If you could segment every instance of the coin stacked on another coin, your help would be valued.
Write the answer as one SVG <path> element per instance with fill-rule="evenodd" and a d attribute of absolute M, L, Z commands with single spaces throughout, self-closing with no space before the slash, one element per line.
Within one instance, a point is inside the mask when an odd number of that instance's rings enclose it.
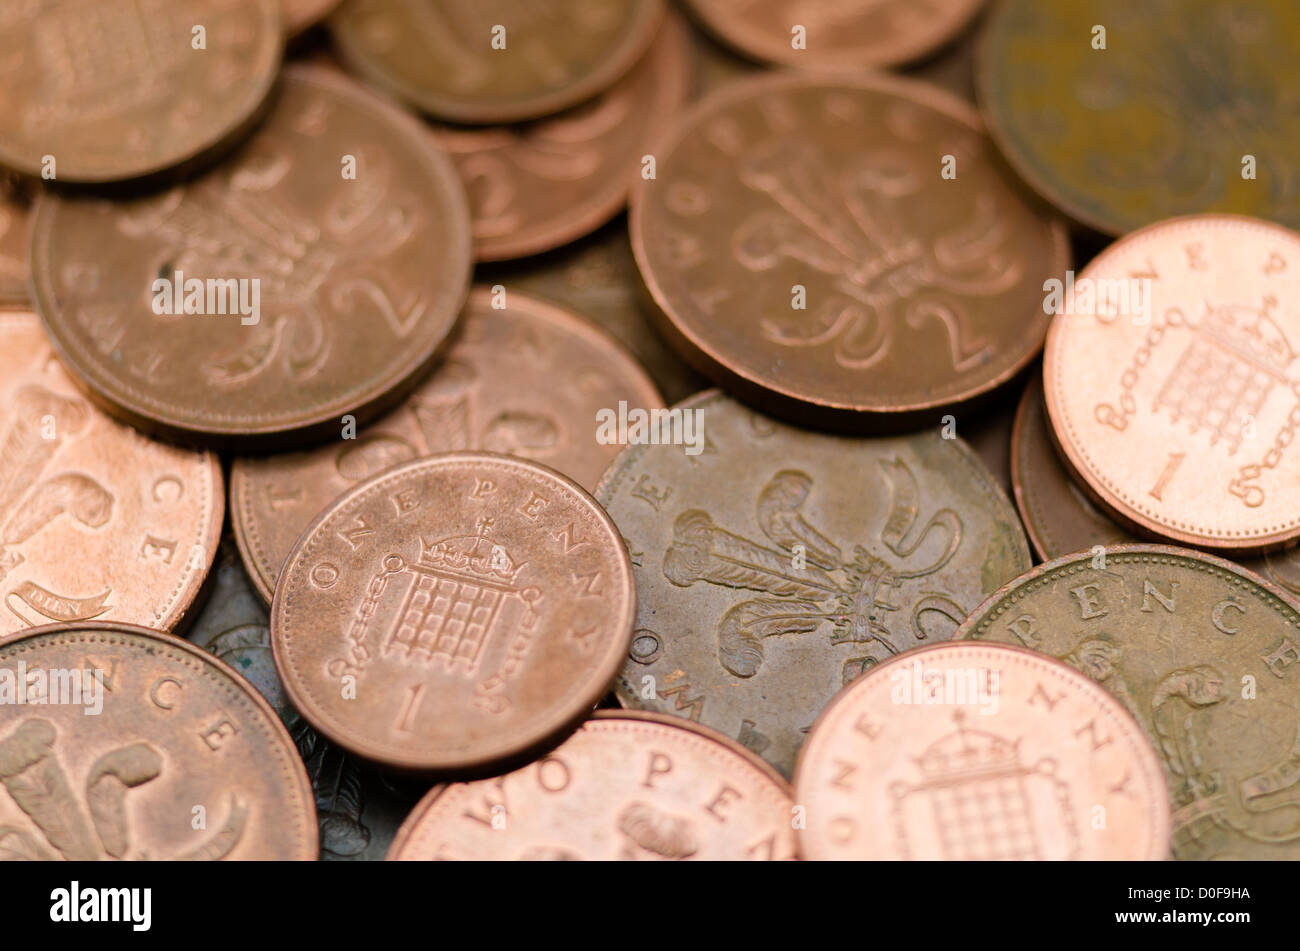
<path fill-rule="evenodd" d="M 874 2 L 660 0 L 67 0 L 0 7 L 0 246 L 0 856 L 15 859 L 1036 859 L 1289 858 L 1299 856 L 1300 464 L 1300 285 L 1295 58 L 1300 19 L 1285 0 L 1196 0 L 1181 17 L 1163 0 Z"/>

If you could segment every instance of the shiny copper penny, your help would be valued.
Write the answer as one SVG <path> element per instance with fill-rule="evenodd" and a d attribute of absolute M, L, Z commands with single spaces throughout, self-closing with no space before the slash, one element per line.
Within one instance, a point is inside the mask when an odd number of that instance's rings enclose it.
<path fill-rule="evenodd" d="M 1228 561 L 1185 549 L 1154 545 L 1121 545 L 1067 556 L 1042 565 L 1003 589 L 971 615 L 956 637 L 1027 646 L 1062 661 L 1110 692 L 1143 727 L 1159 756 L 1172 796 L 1174 857 L 1189 859 L 1290 859 L 1300 855 L 1300 776 L 1295 765 L 1295 744 L 1300 722 L 1300 603 L 1255 575 Z"/>
<path fill-rule="evenodd" d="M 1300 537 L 1300 454 L 1290 447 L 1300 416 L 1300 286 L 1300 235 L 1267 222 L 1230 216 L 1198 216 L 1153 225 L 1116 242 L 1086 267 L 1060 302 L 1063 310 L 1053 321 L 1044 360 L 1045 403 L 1062 456 L 1084 486 L 1119 522 L 1141 533 L 1229 552 L 1248 553 L 1280 547 Z"/>
<path fill-rule="evenodd" d="M 287 35 L 293 37 L 303 32 L 326 18 L 333 10 L 339 6 L 340 0 L 279 0 L 283 17 L 284 29 Z"/>
<path fill-rule="evenodd" d="M 689 112 L 657 151 L 657 178 L 638 182 L 632 193 L 630 229 L 638 265 L 670 339 L 690 361 L 734 393 L 774 413 L 823 426 L 870 428 L 937 423 L 937 410 L 975 399 L 1012 378 L 1036 353 L 1046 332 L 1042 284 L 1067 266 L 1065 229 L 1025 200 L 1000 170 L 972 107 L 933 86 L 883 75 L 840 79 L 783 75 L 756 78 L 728 85 Z"/>
<path fill-rule="evenodd" d="M 982 0 L 859 0 L 842 4 L 808 0 L 687 0 L 687 6 L 706 28 L 736 50 L 752 58 L 782 66 L 855 70 L 896 65 L 921 58 L 944 45 L 964 29 L 983 4 Z"/>
<path fill-rule="evenodd" d="M 624 205 L 629 187 L 640 171 L 649 146 L 661 136 L 685 99 L 687 89 L 686 28 L 676 16 L 666 18 L 654 45 L 631 72 L 594 100 L 553 117 L 525 125 L 474 129 L 441 125 L 435 127 L 436 139 L 452 156 L 467 187 L 473 221 L 476 257 L 480 260 L 510 259 L 549 250 L 594 230 L 615 215 Z"/>
<path fill-rule="evenodd" d="M 684 444 L 632 445 L 615 460 L 595 492 L 627 540 L 635 571 L 638 595 L 637 631 L 615 687 L 621 704 L 691 719 L 731 736 L 788 775 L 805 733 L 830 697 L 864 671 L 916 645 L 946 640 L 975 605 L 1030 565 L 1028 546 L 1010 503 L 972 451 L 958 439 L 944 439 L 937 429 L 898 438 L 854 439 L 799 430 L 763 417 L 714 390 L 674 406 L 691 440 Z"/>
<path fill-rule="evenodd" d="M 255 122 L 272 89 L 280 66 L 283 45 L 278 0 L 37 0 L 0 6 L 0 103 L 0 163 L 24 174 L 66 182 L 107 182 L 150 175 L 181 164 L 238 138 Z"/>
<path fill-rule="evenodd" d="M 318 856 L 315 811 L 307 778 L 289 736 L 266 702 L 233 670 L 187 642 L 129 625 L 83 623 L 39 628 L 0 647 L 0 691 L 10 691 L 0 711 L 0 857 L 10 859 L 313 860 Z"/>
<path fill-rule="evenodd" d="M 214 454 L 182 450 L 154 442 L 104 416 L 87 403 L 59 365 L 34 314 L 0 312 L 0 600 L 0 638 L 32 626 L 95 619 L 126 622 L 169 631 L 184 618 L 198 594 L 217 547 L 225 506 L 220 464 Z"/>
<path fill-rule="evenodd" d="M 29 228 L 30 200 L 26 190 L 16 178 L 0 171 L 0 309 L 16 308 L 27 309 L 31 306 L 28 286 L 30 281 Z"/>
<path fill-rule="evenodd" d="M 471 264 L 468 213 L 453 166 L 411 118 L 340 76 L 301 67 L 287 70 L 276 108 L 250 142 L 228 162 L 192 183 L 126 203 L 86 197 L 45 199 L 38 205 L 34 227 L 33 265 L 38 306 L 60 355 L 99 404 L 121 419 L 165 435 L 233 446 L 268 445 L 283 449 L 284 438 L 339 433 L 347 415 L 363 422 L 400 399 L 432 362 L 454 323 L 466 293 Z"/>
<path fill-rule="evenodd" d="M 1027 182 L 1075 220 L 1106 234 L 1120 235 L 1171 216 L 1215 212 L 1250 214 L 1300 228 L 1300 185 L 1294 156 L 1300 153 L 1300 59 L 1296 55 L 1300 8 L 1291 0 L 1073 0 L 1053 4 L 1037 0 L 1000 0 L 992 9 L 980 41 L 976 67 L 980 102 L 991 133 L 1012 165 Z"/>
<path fill-rule="evenodd" d="M 1011 860 L 1159 860 L 1168 856 L 1171 821 L 1167 790 L 1156 753 L 1129 712 L 1089 678 L 1060 662 L 1020 648 L 999 645 L 952 643 L 929 647 L 895 658 L 844 690 L 818 719 L 801 754 L 795 778 L 795 802 L 806 809 L 807 825 L 799 834 L 801 853 L 808 859 Z"/>
<path fill-rule="evenodd" d="M 537 751 L 587 715 L 609 686 L 627 650 L 636 606 L 630 564 L 618 532 L 604 511 L 576 484 L 543 465 L 489 453 L 454 452 L 394 467 L 351 489 L 322 513 L 293 550 L 278 582 L 270 616 L 275 662 L 293 705 L 325 736 L 359 755 L 394 766 L 426 770 L 471 770 Z"/>
<path fill-rule="evenodd" d="M 673 718 L 648 714 L 601 712 L 585 723 L 559 747 L 535 762 L 504 776 L 437 788 L 425 798 L 402 827 L 387 858 L 395 860 L 618 860 L 683 861 L 779 860 L 795 858 L 790 789 L 777 773 L 742 747 L 710 730 Z"/>
<path fill-rule="evenodd" d="M 663 0 L 558 0 L 540 5 L 532 0 L 435 0 L 413 3 L 402 0 L 350 0 L 330 22 L 336 47 L 347 66 L 432 117 L 463 123 L 502 123 L 538 118 L 571 107 L 607 89 L 634 65 L 650 44 L 664 14 Z"/>
<path fill-rule="evenodd" d="M 604 409 L 616 413 L 620 403 L 646 411 L 663 405 L 657 390 L 638 365 L 609 338 L 572 313 L 507 288 L 501 295 L 482 287 L 471 294 L 457 339 L 444 360 L 402 407 L 349 438 L 305 452 L 236 459 L 231 472 L 231 515 L 242 553 L 258 591 L 269 601 L 281 568 L 299 536 L 323 508 L 350 487 L 392 465 L 447 450 L 482 449 L 538 460 L 565 473 L 585 487 L 592 487 L 621 447 L 598 441 L 597 415 Z"/>

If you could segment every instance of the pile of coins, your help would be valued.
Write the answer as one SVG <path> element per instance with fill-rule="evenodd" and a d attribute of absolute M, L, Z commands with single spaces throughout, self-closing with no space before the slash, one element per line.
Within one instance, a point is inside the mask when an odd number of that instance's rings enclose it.
<path fill-rule="evenodd" d="M 1300 858 L 1300 449 L 1300 178 L 1300 11 L 1291 0 L 883 0 L 873 3 L 692 0 L 39 0 L 0 6 L 0 857 L 15 859 L 1118 859 Z"/>

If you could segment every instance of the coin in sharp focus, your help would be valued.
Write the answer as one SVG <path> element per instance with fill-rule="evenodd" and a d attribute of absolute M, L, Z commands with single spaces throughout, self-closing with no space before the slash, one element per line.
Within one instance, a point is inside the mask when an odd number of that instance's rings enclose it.
<path fill-rule="evenodd" d="M 478 129 L 441 125 L 433 127 L 437 142 L 451 154 L 466 185 L 471 206 L 476 256 L 480 261 L 510 259 L 549 250 L 595 230 L 623 208 L 630 184 L 641 171 L 644 156 L 682 106 L 687 92 L 687 30 L 676 15 L 666 18 L 651 49 L 629 73 L 596 99 L 556 116 L 525 125 Z"/>
<path fill-rule="evenodd" d="M 665 12 L 663 0 L 560 0 L 542 5 L 529 0 L 495 0 L 491 3 L 462 0 L 410 3 L 405 0 L 351 0 L 330 20 L 335 47 L 349 68 L 435 118 L 470 124 L 492 124 L 535 119 L 574 106 L 604 91 L 632 68 L 651 43 Z"/>
<path fill-rule="evenodd" d="M 718 730 L 754 751 L 788 776 L 806 730 L 835 692 L 863 671 L 912 646 L 948 639 L 971 609 L 1030 565 L 1028 547 L 1013 508 L 984 465 L 961 440 L 942 438 L 938 429 L 896 438 L 854 439 L 804 431 L 767 419 L 714 390 L 674 406 L 697 435 L 694 445 L 635 445 L 623 451 L 604 476 L 595 494 L 617 523 L 631 551 L 638 592 L 637 630 L 615 689 L 622 705 L 687 718 Z"/>
<path fill-rule="evenodd" d="M 181 622 L 195 601 L 217 548 L 224 511 L 223 481 L 219 461 L 212 453 L 190 451 L 159 444 L 110 419 L 88 404 L 61 368 L 33 313 L 0 313 L 0 598 L 0 638 L 33 626 L 98 618 L 169 630 Z"/>
<path fill-rule="evenodd" d="M 99 183 L 144 177 L 178 166 L 237 140 L 257 121 L 273 89 L 281 61 L 283 41 L 277 0 L 229 0 L 218 5 L 197 0 L 141 0 L 135 3 L 105 3 L 100 0 L 70 0 L 66 2 L 8 3 L 0 11 L 0 101 L 7 104 L 0 117 L 0 163 L 28 176 L 73 183 Z"/>
<path fill-rule="evenodd" d="M 974 400 L 1015 376 L 1037 354 L 1048 327 L 1042 309 L 1044 280 L 1063 274 L 1069 257 L 1064 227 L 1024 199 L 1001 170 L 972 106 L 929 84 L 887 76 L 840 78 L 777 75 L 737 81 L 691 109 L 657 150 L 657 177 L 634 183 L 629 227 L 640 272 L 663 319 L 661 328 L 687 359 L 726 388 L 770 413 L 817 425 L 858 429 L 899 428 L 937 422 L 939 410 Z"/>
<path fill-rule="evenodd" d="M 283 18 L 284 30 L 287 36 L 294 37 L 304 32 L 324 19 L 340 4 L 340 0 L 279 0 Z"/>
<path fill-rule="evenodd" d="M 1112 692 L 1139 722 L 1158 750 L 1172 794 L 1175 857 L 1190 859 L 1300 857 L 1300 774 L 1296 772 L 1294 747 L 1300 722 L 1300 672 L 1293 668 L 1300 656 L 1300 604 L 1258 576 L 1224 559 L 1185 549 L 1154 545 L 1122 545 L 1067 556 L 1040 566 L 997 593 L 964 623 L 957 637 L 1025 645 L 1066 662 Z"/>
<path fill-rule="evenodd" d="M 361 423 L 399 401 L 434 361 L 464 301 L 471 266 L 469 221 L 464 196 L 453 166 L 412 118 L 344 78 L 317 69 L 288 68 L 276 106 L 261 129 L 231 160 L 191 184 L 124 203 L 79 196 L 41 199 L 34 215 L 33 271 L 38 307 L 59 353 L 93 397 L 109 412 L 147 431 L 208 444 L 258 448 L 340 432 L 346 414 Z"/>
<path fill-rule="evenodd" d="M 642 369 L 614 341 L 573 313 L 507 288 L 501 294 L 481 287 L 472 292 L 454 342 L 445 359 L 401 408 L 355 434 L 355 438 L 297 453 L 236 459 L 231 472 L 231 517 L 245 563 L 258 590 L 269 602 L 282 566 L 302 532 L 325 506 L 353 485 L 396 463 L 445 451 L 481 449 L 538 460 L 564 473 L 589 490 L 619 450 L 618 444 L 598 442 L 597 418 L 603 409 L 616 413 L 619 405 L 648 410 L 663 406 L 661 397 Z"/>
<path fill-rule="evenodd" d="M 30 199 L 25 188 L 16 178 L 0 171 L 0 310 L 11 308 L 29 308 L 31 304 L 28 284 L 30 280 L 29 235 Z"/>
<path fill-rule="evenodd" d="M 559 747 L 532 764 L 500 777 L 450 785 L 430 793 L 401 828 L 388 857 L 395 860 L 465 859 L 470 860 L 778 860 L 795 858 L 789 786 L 771 767 L 737 744 L 705 728 L 670 716 L 602 711 L 586 722 Z"/>
<path fill-rule="evenodd" d="M 1168 793 L 1157 755 L 1128 710 L 1087 677 L 1064 664 L 1022 648 L 997 644 L 949 643 L 910 652 L 873 671 L 839 694 L 817 721 L 800 757 L 795 779 L 795 801 L 806 808 L 807 826 L 798 834 L 801 853 L 807 859 L 1018 860 L 1160 860 L 1168 856 L 1171 820 Z"/>
<path fill-rule="evenodd" d="M 1239 555 L 1282 547 L 1300 537 L 1300 454 L 1288 448 L 1300 423 L 1300 360 L 1294 347 L 1300 344 L 1300 235 L 1274 224 L 1235 216 L 1212 215 L 1173 219 L 1128 235 L 1097 256 L 1063 293 L 1049 334 L 1044 361 L 1044 390 L 1054 439 L 1080 484 L 1122 525 L 1143 534 Z"/>
<path fill-rule="evenodd" d="M 139 859 L 161 860 L 212 859 L 314 860 L 317 856 L 316 817 L 309 783 L 290 737 L 267 703 L 230 668 L 188 642 L 130 625 L 80 623 L 39 628 L 0 646 L 0 690 L 27 689 L 25 703 L 0 703 L 0 855 L 12 859 L 48 860 Z M 47 685 L 36 702 L 35 684 Z"/>
<path fill-rule="evenodd" d="M 326 737 L 365 758 L 409 770 L 477 772 L 542 750 L 587 715 L 609 687 L 629 647 L 636 596 L 627 552 L 608 514 L 576 483 L 538 463 L 490 453 L 456 451 L 391 468 L 344 493 L 305 532 L 281 572 L 270 614 L 276 668 L 295 707 Z"/>
<path fill-rule="evenodd" d="M 985 0 L 930 0 L 919 5 L 912 0 L 879 0 L 867 3 L 820 3 L 803 0 L 752 0 L 740 4 L 730 0 L 687 0 L 687 7 L 710 32 L 748 57 L 782 66 L 857 70 L 892 66 L 916 60 L 930 54 L 957 36 L 977 13 Z"/>
<path fill-rule="evenodd" d="M 980 42 L 977 76 L 981 106 L 992 135 L 1023 178 L 1073 219 L 1106 234 L 1119 235 L 1174 215 L 1207 212 L 1251 214 L 1300 228 L 1295 156 L 1300 150 L 1300 65 L 1294 40 L 1300 33 L 1300 9 L 1290 0 L 1196 0 L 1134 3 L 1127 0 L 1082 0 L 1046 5 L 1034 0 L 1002 0 L 991 13 Z"/>

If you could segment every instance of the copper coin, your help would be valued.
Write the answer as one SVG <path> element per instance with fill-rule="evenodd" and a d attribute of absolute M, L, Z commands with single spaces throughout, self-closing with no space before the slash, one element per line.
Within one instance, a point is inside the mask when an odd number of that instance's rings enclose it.
<path fill-rule="evenodd" d="M 657 179 L 637 182 L 631 197 L 631 236 L 640 271 L 662 315 L 664 331 L 687 358 L 733 393 L 771 412 L 805 422 L 847 428 L 901 427 L 937 421 L 937 410 L 975 399 L 1010 379 L 1034 357 L 1046 332 L 1042 284 L 1065 269 L 1068 251 L 1063 226 L 1024 201 L 1001 171 L 971 106 L 924 83 L 884 76 L 839 79 L 780 75 L 735 82 L 692 109 L 657 151 Z"/>
<path fill-rule="evenodd" d="M 225 506 L 220 464 L 213 454 L 178 449 L 148 440 L 90 407 L 59 365 L 34 314 L 0 312 L 0 598 L 0 637 L 32 626 L 97 618 L 169 630 L 183 620 L 198 594 L 217 547 Z"/>
<path fill-rule="evenodd" d="M 775 771 L 745 749 L 708 729 L 675 718 L 646 714 L 604 712 L 587 721 L 560 746 L 538 761 L 501 777 L 451 785 L 430 792 L 402 827 L 387 858 L 394 860 L 693 860 L 702 861 L 775 860 L 795 858 L 789 786 Z"/>
<path fill-rule="evenodd" d="M 1300 454 L 1288 450 L 1300 420 L 1300 362 L 1293 347 L 1300 344 L 1300 235 L 1271 223 L 1232 216 L 1198 216 L 1161 223 L 1127 236 L 1095 258 L 1063 296 L 1045 348 L 1044 383 L 1049 418 L 1064 459 L 1090 493 L 1127 528 L 1182 543 L 1245 554 L 1280 547 L 1300 537 Z"/>
<path fill-rule="evenodd" d="M 0 101 L 7 104 L 0 116 L 0 163 L 26 175 L 67 182 L 95 183 L 142 177 L 174 167 L 237 139 L 257 120 L 273 88 L 281 60 L 283 43 L 277 0 L 69 0 L 5 3 L 0 12 Z"/>
<path fill-rule="evenodd" d="M 349 67 L 411 105 L 435 117 L 455 122 L 492 124 L 539 118 L 575 105 L 607 89 L 637 62 L 650 44 L 664 14 L 663 0 L 556 0 L 542 5 L 529 0 L 436 0 L 414 4 L 404 0 L 350 0 L 330 22 L 336 47 Z"/>
<path fill-rule="evenodd" d="M 40 627 L 0 647 L 0 692 L 7 685 L 11 695 L 0 707 L 0 853 L 10 859 L 313 860 L 318 856 L 315 812 L 310 787 L 291 740 L 265 701 L 236 672 L 191 644 L 143 628 L 119 624 L 83 623 Z"/>
<path fill-rule="evenodd" d="M 31 305 L 29 292 L 30 270 L 29 247 L 30 241 L 29 230 L 30 201 L 26 191 L 16 178 L 0 171 L 0 309 L 15 308 L 28 309 Z"/>
<path fill-rule="evenodd" d="M 594 100 L 556 116 L 525 125 L 474 129 L 444 125 L 434 127 L 436 141 L 451 154 L 466 185 L 471 207 L 476 257 L 483 261 L 515 258 L 552 249 L 592 231 L 613 217 L 624 205 L 630 184 L 639 175 L 648 147 L 661 136 L 685 99 L 687 86 L 686 29 L 674 15 L 666 19 L 653 46 L 632 71 Z"/>
<path fill-rule="evenodd" d="M 125 203 L 89 198 L 48 198 L 38 203 L 34 228 L 33 265 L 38 306 L 60 355 L 104 409 L 132 424 L 166 435 L 231 446 L 284 446 L 281 437 L 338 434 L 348 414 L 361 423 L 402 398 L 434 360 L 464 301 L 471 264 L 468 214 L 453 166 L 412 119 L 349 81 L 321 70 L 289 68 L 276 108 L 254 137 L 233 159 L 191 184 Z"/>
<path fill-rule="evenodd" d="M 595 492 L 622 532 L 632 553 L 638 592 L 637 630 L 615 689 L 622 705 L 690 718 L 734 738 L 788 775 L 805 732 L 832 695 L 862 672 L 913 646 L 947 639 L 975 605 L 1030 565 L 1028 546 L 1010 503 L 977 457 L 958 439 L 943 439 L 938 430 L 891 438 L 856 439 L 803 431 L 761 416 L 715 390 L 677 404 L 683 424 L 698 434 L 693 445 L 632 445 L 615 460 Z"/>
<path fill-rule="evenodd" d="M 323 20 L 339 6 L 340 0 L 279 0 L 286 34 L 291 37 L 296 36 Z"/>
<path fill-rule="evenodd" d="M 620 403 L 648 410 L 662 406 L 661 397 L 640 367 L 607 337 L 574 314 L 509 289 L 499 296 L 481 287 L 471 294 L 458 336 L 447 357 L 401 408 L 355 434 L 356 438 L 298 453 L 236 459 L 231 472 L 231 514 L 240 548 L 258 591 L 269 601 L 282 566 L 302 532 L 328 503 L 357 483 L 396 463 L 450 450 L 483 449 L 538 460 L 563 472 L 585 487 L 593 487 L 620 446 L 597 442 L 597 413 L 606 408 L 616 411 Z"/>
<path fill-rule="evenodd" d="M 1023 649 L 999 645 L 952 643 L 925 648 L 892 660 L 843 691 L 818 719 L 800 757 L 795 779 L 795 802 L 807 810 L 806 828 L 798 834 L 802 854 L 808 859 L 1015 860 L 1160 860 L 1168 855 L 1171 823 L 1168 794 L 1155 751 L 1125 707 L 1089 679 L 1064 664 Z"/>
<path fill-rule="evenodd" d="M 1255 575 L 1226 560 L 1180 548 L 1152 545 L 1122 545 L 1067 556 L 1042 565 L 997 593 L 964 623 L 957 637 L 1024 645 L 1065 662 L 1109 691 L 1143 727 L 1158 753 L 1172 794 L 1174 855 L 1186 859 L 1294 858 L 1300 855 L 1300 779 L 1293 752 L 1300 723 L 1300 674 L 1293 668 L 1300 659 L 1300 603 Z"/>
<path fill-rule="evenodd" d="M 1300 153 L 1300 59 L 1296 55 L 1300 8 L 1291 0 L 1084 0 L 1048 4 L 1035 0 L 1001 0 L 990 13 L 977 56 L 978 96 L 992 136 L 1023 178 L 1073 219 L 1106 234 L 1119 235 L 1174 215 L 1220 212 L 1250 214 L 1300 228 L 1300 181 L 1294 156 Z"/>
<path fill-rule="evenodd" d="M 843 3 L 831 3 L 812 0 L 687 0 L 687 6 L 710 32 L 746 56 L 782 66 L 856 70 L 902 64 L 929 55 L 961 32 L 978 12 L 984 0 L 871 0 Z"/>
<path fill-rule="evenodd" d="M 320 515 L 294 548 L 277 585 L 270 618 L 275 662 L 293 705 L 327 738 L 360 755 L 392 766 L 424 770 L 472 770 L 536 752 L 585 717 L 608 688 L 628 648 L 635 605 L 631 566 L 614 524 L 594 500 L 572 481 L 537 463 L 489 453 L 455 451 L 392 468 L 349 490 Z"/>

